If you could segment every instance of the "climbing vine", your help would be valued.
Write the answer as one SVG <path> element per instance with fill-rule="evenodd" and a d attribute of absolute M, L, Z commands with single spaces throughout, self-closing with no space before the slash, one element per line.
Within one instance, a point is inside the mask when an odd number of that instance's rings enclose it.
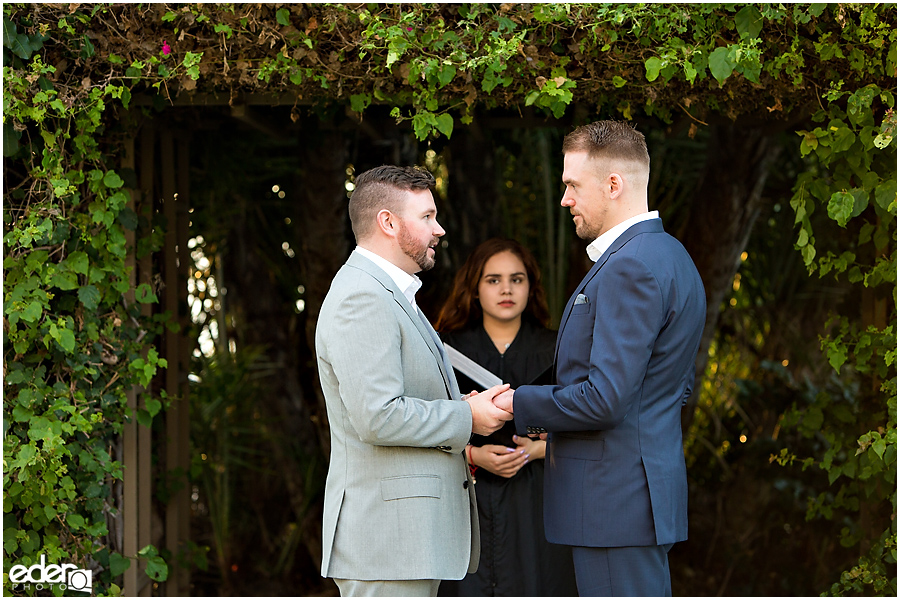
<path fill-rule="evenodd" d="M 117 166 L 123 114 L 136 109 L 135 97 L 150 98 L 157 106 L 215 94 L 236 102 L 247 93 L 279 94 L 293 102 L 293 115 L 340 105 L 359 117 L 381 105 L 420 139 L 450 135 L 488 109 L 505 108 L 559 119 L 578 106 L 620 118 L 654 117 L 668 123 L 687 118 L 692 133 L 712 120 L 740 120 L 778 129 L 800 122 L 798 152 L 806 158 L 807 171 L 799 175 L 792 202 L 798 225 L 797 247 L 812 274 L 843 278 L 887 298 L 886 325 L 836 316 L 823 331 L 822 352 L 843 378 L 868 378 L 875 390 L 850 418 L 857 423 L 866 407 L 866 432 L 846 427 L 848 417 L 826 396 L 785 416 L 785 424 L 827 439 L 825 455 L 802 459 L 803 466 L 822 469 L 838 491 L 811 500 L 810 518 L 853 512 L 861 497 L 893 506 L 889 525 L 857 568 L 846 573 L 830 592 L 896 591 L 896 578 L 885 565 L 896 563 L 896 118 L 896 6 L 883 4 L 314 4 L 7 4 L 3 6 L 4 290 L 4 507 L 4 591 L 12 591 L 7 565 L 74 560 L 95 570 L 101 591 L 117 592 L 114 582 L 133 558 L 111 552 L 107 542 L 111 487 L 124 474 L 112 450 L 127 419 L 148 427 L 167 399 L 147 394 L 140 412 L 127 408 L 125 391 L 137 385 L 150 389 L 156 373 L 167 365 L 152 347 L 168 316 L 141 317 L 140 305 L 157 301 L 153 287 L 133 284 L 127 258 L 158 251 L 161 231 L 128 206 L 135 175 Z M 818 208 L 854 239 L 846 248 L 833 248 L 807 217 Z M 165 563 L 154 549 L 145 549 L 150 577 L 165 579 Z M 843 543 L 857 544 L 862 530 L 849 528 Z M 787 449 L 774 459 L 786 465 L 796 458 Z"/>

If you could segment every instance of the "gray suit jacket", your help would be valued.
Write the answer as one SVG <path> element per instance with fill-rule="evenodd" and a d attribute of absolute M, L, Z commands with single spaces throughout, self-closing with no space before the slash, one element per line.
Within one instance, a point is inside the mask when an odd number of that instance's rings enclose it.
<path fill-rule="evenodd" d="M 437 345 L 439 341 L 431 326 L 415 310 L 390 277 L 371 261 L 354 252 L 337 274 L 323 303 L 316 330 L 316 352 L 320 379 L 326 402 L 331 434 L 331 454 L 324 503 L 322 576 L 361 580 L 460 579 L 478 566 L 480 544 L 474 489 L 463 453 L 471 434 L 472 413 L 462 400 L 452 368 Z"/>

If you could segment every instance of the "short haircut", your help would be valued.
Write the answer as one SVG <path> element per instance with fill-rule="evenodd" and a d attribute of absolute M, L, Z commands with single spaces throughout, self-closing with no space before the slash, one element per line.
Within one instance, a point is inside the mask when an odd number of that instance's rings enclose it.
<path fill-rule="evenodd" d="M 578 127 L 564 138 L 562 149 L 564 154 L 571 152 L 585 152 L 593 159 L 606 159 L 621 160 L 639 164 L 649 171 L 650 159 L 644 135 L 629 124 L 621 121 L 603 120 Z"/>
<path fill-rule="evenodd" d="M 397 214 L 402 210 L 403 192 L 410 191 L 433 190 L 435 185 L 435 179 L 429 171 L 420 167 L 403 167 L 391 165 L 384 165 L 366 171 L 355 178 L 355 187 L 349 202 L 349 213 L 352 230 L 357 242 L 370 236 L 374 230 L 376 214 L 385 209 Z"/>

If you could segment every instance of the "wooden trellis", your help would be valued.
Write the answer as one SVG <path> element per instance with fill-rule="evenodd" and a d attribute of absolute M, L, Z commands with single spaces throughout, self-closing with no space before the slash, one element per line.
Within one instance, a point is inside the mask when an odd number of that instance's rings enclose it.
<path fill-rule="evenodd" d="M 189 192 L 189 138 L 182 132 L 175 132 L 164 124 L 144 121 L 137 137 L 126 142 L 121 168 L 136 171 L 140 189 L 132 194 L 131 209 L 151 220 L 155 212 L 162 212 L 166 223 L 165 241 L 160 261 L 155 265 L 150 255 L 137 259 L 135 255 L 135 234 L 128 231 L 129 263 L 132 268 L 131 289 L 144 282 L 157 289 L 160 300 L 159 310 L 170 312 L 181 327 L 176 333 L 167 328 L 158 343 L 158 350 L 168 363 L 157 385 L 165 390 L 171 403 L 164 415 L 164 434 L 154 436 L 150 428 L 140 425 L 134 418 L 124 427 L 122 445 L 124 472 L 120 510 L 121 532 L 119 542 L 123 556 L 134 557 L 149 544 L 168 550 L 172 558 L 168 561 L 169 577 L 161 591 L 168 596 L 188 595 L 189 589 L 189 570 L 180 566 L 179 560 L 189 539 L 190 511 L 190 490 L 186 478 L 190 463 L 188 372 L 192 343 L 182 333 L 188 325 L 186 280 L 189 274 L 187 255 Z M 150 596 L 155 584 L 144 572 L 144 561 L 134 561 L 124 575 L 124 595 L 129 596 Z M 167 485 L 173 490 L 164 508 L 154 504 L 154 478 L 168 477 Z M 133 412 L 142 407 L 144 389 L 136 388 L 128 391 L 128 402 Z M 142 315 L 151 316 L 154 305 L 142 304 Z M 155 450 L 159 463 L 154 467 L 151 460 Z M 132 293 L 125 301 L 135 302 Z M 154 521 L 164 525 L 154 529 Z"/>

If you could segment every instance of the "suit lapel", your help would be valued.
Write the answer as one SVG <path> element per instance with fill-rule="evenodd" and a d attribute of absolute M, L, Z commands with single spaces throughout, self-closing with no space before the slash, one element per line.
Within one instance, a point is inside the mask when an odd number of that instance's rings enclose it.
<path fill-rule="evenodd" d="M 660 233 L 664 231 L 661 220 L 657 218 L 639 222 L 635 224 L 622 233 L 595 263 L 579 284 L 569 299 L 562 315 L 557 340 L 554 364 L 558 364 L 557 360 L 564 328 L 571 313 L 575 300 L 579 294 L 583 293 L 588 284 L 614 253 L 621 249 L 627 243 L 636 236 L 642 233 Z"/>
<path fill-rule="evenodd" d="M 450 369 L 445 361 L 445 353 L 438 347 L 439 339 L 436 333 L 424 317 L 415 309 L 390 276 L 382 269 L 365 257 L 353 252 L 347 260 L 348 265 L 361 269 L 379 282 L 386 289 L 391 292 L 395 301 L 407 315 L 424 339 L 439 366 L 448 391 L 452 397 L 458 397 L 458 394 L 454 396 L 453 387 L 448 373 Z"/>

